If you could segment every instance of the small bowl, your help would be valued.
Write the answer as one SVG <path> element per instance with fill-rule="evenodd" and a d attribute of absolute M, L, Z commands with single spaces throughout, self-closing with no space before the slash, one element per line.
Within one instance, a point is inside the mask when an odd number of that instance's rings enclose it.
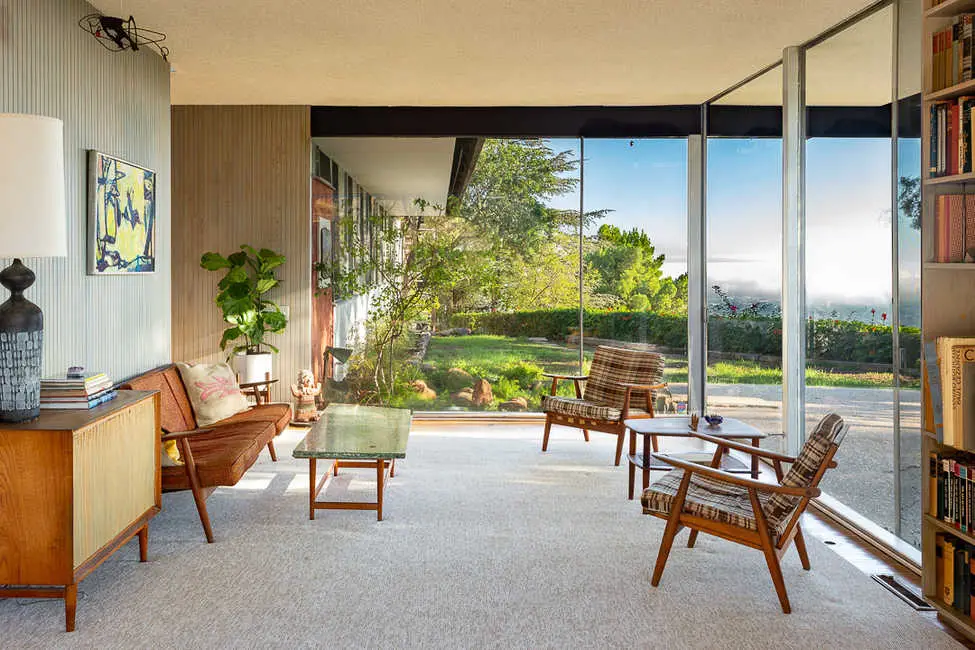
<path fill-rule="evenodd" d="M 720 425 L 723 421 L 723 417 L 720 415 L 705 415 L 704 418 L 708 425 L 712 427 L 716 427 Z"/>

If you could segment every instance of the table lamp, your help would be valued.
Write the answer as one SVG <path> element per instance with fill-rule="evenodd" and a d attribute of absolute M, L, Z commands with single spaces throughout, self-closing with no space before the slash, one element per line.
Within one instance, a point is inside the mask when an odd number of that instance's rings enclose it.
<path fill-rule="evenodd" d="M 43 318 L 40 308 L 25 298 L 23 292 L 34 283 L 35 275 L 20 259 L 28 257 L 65 257 L 67 252 L 63 128 L 61 120 L 36 115 L 0 114 L 0 258 L 14 258 L 12 263 L 0 272 L 0 283 L 10 291 L 10 297 L 0 305 L 0 422 L 21 422 L 38 416 L 40 404 L 40 380 L 42 364 Z"/>

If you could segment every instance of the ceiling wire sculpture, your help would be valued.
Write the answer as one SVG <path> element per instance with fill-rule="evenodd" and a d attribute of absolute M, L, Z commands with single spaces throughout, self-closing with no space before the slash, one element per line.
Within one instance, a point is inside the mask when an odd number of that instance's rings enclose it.
<path fill-rule="evenodd" d="M 163 59 L 168 61 L 169 49 L 161 44 L 167 37 L 165 33 L 138 26 L 132 15 L 127 19 L 94 13 L 84 16 L 79 22 L 79 26 L 84 30 L 94 36 L 101 45 L 110 51 L 115 52 L 127 50 L 138 51 L 142 46 L 157 51 Z"/>

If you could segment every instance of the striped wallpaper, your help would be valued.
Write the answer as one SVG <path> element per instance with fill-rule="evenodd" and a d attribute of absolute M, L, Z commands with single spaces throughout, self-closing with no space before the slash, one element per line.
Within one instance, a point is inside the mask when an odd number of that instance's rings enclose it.
<path fill-rule="evenodd" d="M 233 253 L 243 244 L 269 248 L 287 256 L 287 262 L 277 270 L 281 285 L 270 293 L 273 299 L 289 310 L 289 322 L 286 332 L 269 340 L 281 350 L 274 360 L 274 374 L 281 381 L 272 392 L 275 400 L 291 401 L 289 386 L 300 369 L 312 368 L 311 305 L 311 168 L 310 111 L 308 106 L 184 106 L 172 108 L 173 152 L 173 358 L 192 362 L 222 360 L 219 344 L 225 324 L 214 299 L 221 274 L 200 269 L 199 262 L 203 252 Z"/>
<path fill-rule="evenodd" d="M 81 0 L 0 0 L 0 111 L 50 115 L 65 121 L 68 239 L 69 257 L 58 259 L 24 259 L 38 278 L 28 297 L 43 309 L 45 321 L 44 374 L 59 372 L 74 364 L 110 372 L 117 381 L 170 360 L 171 342 L 170 163 L 169 65 L 150 51 L 111 53 L 77 25 L 80 18 L 95 9 Z M 86 247 L 86 150 L 96 149 L 155 170 L 158 174 L 157 272 L 130 276 L 87 276 L 84 258 Z M 0 151 L 0 155 L 12 155 L 16 152 Z"/>

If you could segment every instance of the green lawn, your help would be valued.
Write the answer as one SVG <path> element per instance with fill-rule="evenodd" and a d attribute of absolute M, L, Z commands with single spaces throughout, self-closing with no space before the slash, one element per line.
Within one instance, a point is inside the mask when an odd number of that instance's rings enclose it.
<path fill-rule="evenodd" d="M 420 410 L 443 410 L 455 407 L 450 395 L 469 385 L 477 378 L 486 378 L 491 384 L 495 400 L 487 410 L 495 410 L 500 402 L 515 397 L 525 397 L 531 410 L 538 410 L 542 396 L 549 393 L 551 380 L 542 377 L 542 372 L 572 375 L 578 371 L 578 351 L 557 345 L 531 342 L 526 339 L 489 335 L 473 335 L 454 337 L 434 337 L 431 341 L 423 365 L 407 373 L 409 380 L 422 380 L 437 393 L 436 399 L 423 399 L 407 387 L 392 399 L 392 405 Z M 720 361 L 708 367 L 708 382 L 722 384 L 781 384 L 782 369 L 765 367 L 750 361 Z M 807 386 L 865 387 L 890 387 L 892 380 L 891 373 L 870 372 L 846 373 L 807 367 L 806 376 Z M 685 383 L 687 379 L 687 360 L 668 357 L 664 380 L 671 383 Z M 559 395 L 574 396 L 571 382 L 560 382 Z M 585 350 L 584 372 L 588 370 L 593 352 Z M 470 376 L 451 371 L 458 368 Z"/>

